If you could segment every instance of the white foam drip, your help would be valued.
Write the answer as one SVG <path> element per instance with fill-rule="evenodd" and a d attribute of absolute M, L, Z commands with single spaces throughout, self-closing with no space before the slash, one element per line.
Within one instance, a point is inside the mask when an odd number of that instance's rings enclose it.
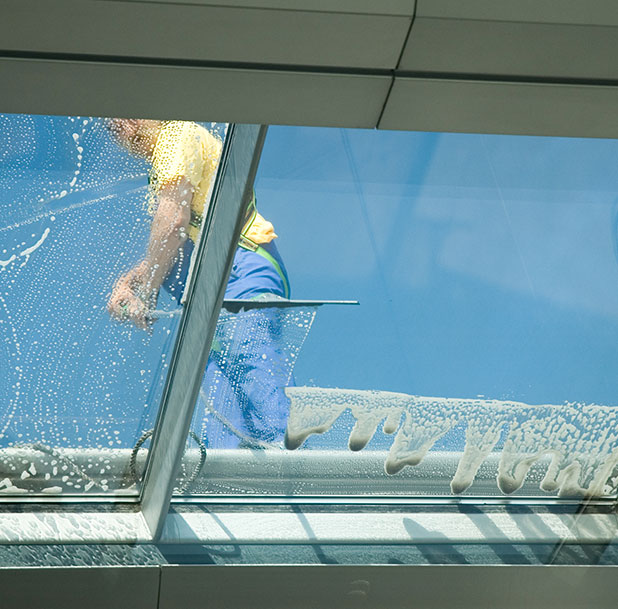
<path fill-rule="evenodd" d="M 15 254 L 13 254 L 9 259 L 5 260 L 0 260 L 0 267 L 2 267 L 0 270 L 2 270 L 10 264 L 17 258 Z"/>
<path fill-rule="evenodd" d="M 23 250 L 19 253 L 19 257 L 23 257 L 25 259 L 20 266 L 22 267 L 27 264 L 30 257 L 44 242 L 49 235 L 50 229 L 46 228 L 40 238 L 34 245 Z"/>
<path fill-rule="evenodd" d="M 46 228 L 43 233 L 39 240 L 32 246 L 23 250 L 19 254 L 20 257 L 26 257 L 26 259 L 35 251 L 40 247 L 49 235 L 50 229 Z"/>
<path fill-rule="evenodd" d="M 0 271 L 4 271 L 10 264 L 16 260 L 21 257 L 25 258 L 20 266 L 24 266 L 28 261 L 32 253 L 38 249 L 42 245 L 49 235 L 50 229 L 46 228 L 41 236 L 37 242 L 33 245 L 21 251 L 16 255 L 15 253 L 6 260 L 0 260 Z"/>
<path fill-rule="evenodd" d="M 372 438 L 381 422 L 385 420 L 384 431 L 392 434 L 399 428 L 385 462 L 385 473 L 395 474 L 407 465 L 418 465 L 436 442 L 456 427 L 466 427 L 465 446 L 451 481 L 452 493 L 461 493 L 471 485 L 481 465 L 492 452 L 503 433 L 507 433 L 499 464 L 497 483 L 502 492 L 511 493 L 521 488 L 531 466 L 545 455 L 551 456 L 551 462 L 540 485 L 542 491 L 557 492 L 559 496 L 599 496 L 604 494 L 607 481 L 618 464 L 618 407 L 584 404 L 546 405 L 531 405 L 520 402 L 480 399 L 463 399 L 416 396 L 398 393 L 301 387 L 285 389 L 292 404 L 286 435 L 286 447 L 296 449 L 312 434 L 327 432 L 344 411 L 349 410 L 356 420 L 349 438 L 349 449 L 361 450 Z"/>

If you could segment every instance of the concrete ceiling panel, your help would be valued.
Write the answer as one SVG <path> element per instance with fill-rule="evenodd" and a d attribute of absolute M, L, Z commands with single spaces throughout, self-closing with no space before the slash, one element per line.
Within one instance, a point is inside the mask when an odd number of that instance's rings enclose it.
<path fill-rule="evenodd" d="M 420 18 L 429 17 L 440 18 L 529 22 L 534 23 L 574 24 L 589 25 L 618 26 L 618 4 L 613 0 L 526 0 L 465 0 L 417 0 L 416 15 Z"/>
<path fill-rule="evenodd" d="M 506 76 L 593 79 L 618 79 L 618 27 L 564 25 L 499 21 L 457 20 L 451 19 L 417 18 L 414 24 L 399 67 L 403 71 L 418 71 L 441 72 L 451 74 L 481 74 Z"/>
<path fill-rule="evenodd" d="M 396 15 L 413 16 L 415 7 L 415 0 L 381 0 L 377 2 L 373 0 L 221 0 L 217 1 L 209 0 L 166 0 L 167 4 L 186 4 L 233 7 L 310 11 L 339 12 L 361 14 L 388 15 Z M 131 2 L 148 4 L 157 3 L 159 0 L 102 0 L 108 2 Z"/>
<path fill-rule="evenodd" d="M 586 86 L 552 84 L 510 83 L 429 79 L 396 78 L 379 125 L 383 129 L 455 132 L 618 138 L 618 121 L 615 116 L 618 105 L 618 87 Z"/>
<path fill-rule="evenodd" d="M 0 25 L 0 47 L 4 52 L 45 53 L 181 60 L 187 61 L 358 68 L 363 69 L 395 69 L 411 23 L 410 16 L 354 14 L 159 3 L 65 0 L 51 2 L 36 0 L 4 0 Z"/>
<path fill-rule="evenodd" d="M 372 128 L 376 125 L 391 83 L 391 77 L 336 74 L 318 74 L 276 71 L 242 70 L 57 61 L 13 59 L 0 59 L 0 79 L 7 84 L 0 99 L 0 112 L 98 116 L 115 116 L 248 123 L 315 125 Z"/>

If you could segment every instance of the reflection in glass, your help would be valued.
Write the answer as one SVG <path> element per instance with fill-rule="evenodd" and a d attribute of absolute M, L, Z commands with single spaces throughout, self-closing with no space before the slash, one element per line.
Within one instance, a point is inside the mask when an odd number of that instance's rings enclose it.
<path fill-rule="evenodd" d="M 284 385 L 289 411 L 284 449 L 257 451 L 251 444 L 242 455 L 216 450 L 223 429 L 207 435 L 211 449 L 208 471 L 192 486 L 193 493 L 354 494 L 521 496 L 599 497 L 616 495 L 618 454 L 618 350 L 618 180 L 615 169 L 618 141 L 275 127 L 269 130 L 255 186 L 263 213 L 276 223 L 281 251 L 294 285 L 295 298 L 359 299 L 359 308 L 321 308 L 295 364 L 294 383 Z"/>
<path fill-rule="evenodd" d="M 308 307 L 297 309 L 280 309 L 268 307 L 244 310 L 234 313 L 223 310 L 219 318 L 210 357 L 200 391 L 192 429 L 201 436 L 208 439 L 208 445 L 213 448 L 231 448 L 235 447 L 258 448 L 282 447 L 289 411 L 289 400 L 283 390 L 293 384 L 293 369 L 297 357 L 315 316 L 315 311 Z"/>
<path fill-rule="evenodd" d="M 218 162 L 224 125 L 197 126 L 193 123 L 46 116 L 0 115 L 0 428 L 0 492 L 5 494 L 109 492 L 138 493 L 128 469 L 129 456 L 140 437 L 154 425 L 179 317 L 180 281 L 169 291 L 158 289 L 180 265 L 179 249 L 197 238 L 201 216 L 193 213 L 193 197 L 199 193 L 200 214 L 204 212 Z M 184 175 L 178 164 L 179 157 L 192 169 L 184 195 L 191 212 L 189 228 L 157 221 Z M 185 156 L 196 130 L 207 131 L 217 150 L 208 151 L 206 181 L 198 179 L 198 160 Z M 138 149 L 148 141 L 138 124 L 149 123 L 152 149 Z M 124 296 L 113 305 L 113 296 L 130 273 Z M 140 277 L 133 271 L 155 261 Z M 158 252 L 167 249 L 167 268 Z M 165 153 L 157 162 L 154 147 Z M 117 132 L 123 124 L 125 141 Z"/>

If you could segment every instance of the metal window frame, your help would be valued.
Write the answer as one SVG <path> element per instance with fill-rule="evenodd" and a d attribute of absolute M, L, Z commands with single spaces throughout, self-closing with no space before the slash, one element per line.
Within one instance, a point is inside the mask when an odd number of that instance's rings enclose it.
<path fill-rule="evenodd" d="M 204 373 L 236 246 L 242 228 L 244 204 L 251 192 L 267 127 L 257 125 L 232 125 L 229 130 L 217 181 L 194 263 L 192 281 L 186 296 L 186 309 L 182 318 L 154 433 L 141 496 L 141 513 L 154 538 L 160 534 L 173 491 L 201 382 Z"/>

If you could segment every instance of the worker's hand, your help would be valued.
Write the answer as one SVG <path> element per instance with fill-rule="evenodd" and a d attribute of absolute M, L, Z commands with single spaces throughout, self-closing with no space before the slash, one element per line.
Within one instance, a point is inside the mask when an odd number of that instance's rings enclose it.
<path fill-rule="evenodd" d="M 140 265 L 119 278 L 114 287 L 107 306 L 108 311 L 113 318 L 119 321 L 130 321 L 139 328 L 145 330 L 151 330 L 152 320 L 149 312 L 154 308 L 157 296 L 148 289 Z"/>

